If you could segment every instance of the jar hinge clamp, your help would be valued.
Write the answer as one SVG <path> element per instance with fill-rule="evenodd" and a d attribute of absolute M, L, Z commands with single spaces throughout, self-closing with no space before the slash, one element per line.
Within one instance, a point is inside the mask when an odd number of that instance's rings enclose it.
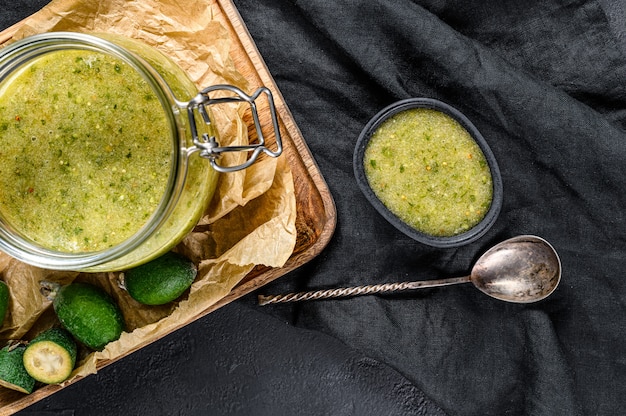
<path fill-rule="evenodd" d="M 247 168 L 257 160 L 260 155 L 264 153 L 272 157 L 277 157 L 281 154 L 283 149 L 274 101 L 271 91 L 265 87 L 258 88 L 253 95 L 248 95 L 238 88 L 231 85 L 214 85 L 204 89 L 193 99 L 187 104 L 187 110 L 193 142 L 196 147 L 193 151 L 200 150 L 200 156 L 208 159 L 214 169 L 220 172 L 232 172 Z M 239 146 L 229 146 L 221 147 L 214 136 L 205 133 L 199 136 L 196 124 L 195 109 L 201 115 L 202 121 L 208 125 L 212 123 L 207 110 L 207 106 L 231 102 L 247 102 L 250 107 L 257 136 L 256 142 L 252 144 Z M 275 137 L 276 147 L 275 151 L 268 148 L 265 143 L 266 139 L 260 122 L 256 100 L 263 94 L 266 94 Z M 218 163 L 219 156 L 226 152 L 251 152 L 250 156 L 244 163 L 233 166 L 223 166 Z M 235 95 L 225 97 L 211 98 L 210 94 L 216 91 L 227 91 Z"/>

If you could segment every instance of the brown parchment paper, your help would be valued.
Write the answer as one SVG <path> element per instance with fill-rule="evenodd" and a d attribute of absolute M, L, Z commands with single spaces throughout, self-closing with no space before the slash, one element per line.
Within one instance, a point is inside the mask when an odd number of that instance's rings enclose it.
<path fill-rule="evenodd" d="M 95 373 L 99 360 L 116 359 L 172 331 L 209 308 L 225 296 L 257 265 L 280 267 L 289 259 L 296 242 L 296 205 L 292 175 L 285 157 L 276 158 L 264 158 L 244 171 L 221 175 L 214 198 L 195 230 L 188 235 L 176 249 L 193 259 L 198 264 L 199 274 L 190 291 L 181 301 L 157 307 L 141 306 L 119 288 L 120 273 L 82 273 L 45 270 L 26 265 L 0 252 L 0 271 L 11 292 L 10 308 L 0 332 L 0 341 L 15 339 L 28 339 L 42 330 L 57 323 L 50 304 L 39 292 L 40 280 L 69 283 L 75 280 L 91 282 L 101 287 L 114 297 L 124 313 L 127 329 L 119 340 L 108 344 L 102 352 L 85 351 L 70 381 L 77 376 Z M 217 84 L 231 84 L 251 93 L 245 77 L 237 71 L 229 53 L 231 42 L 228 31 L 214 19 L 210 3 L 205 0 L 101 0 L 56 0 L 26 20 L 14 37 L 14 41 L 36 33 L 55 31 L 100 32 L 119 34 L 142 40 L 165 53 L 186 71 L 199 88 Z M 227 104 L 212 108 L 222 145 L 243 144 L 248 142 L 248 128 L 243 120 L 247 106 L 240 104 Z M 235 162 L 246 155 L 232 154 L 224 163 Z"/>

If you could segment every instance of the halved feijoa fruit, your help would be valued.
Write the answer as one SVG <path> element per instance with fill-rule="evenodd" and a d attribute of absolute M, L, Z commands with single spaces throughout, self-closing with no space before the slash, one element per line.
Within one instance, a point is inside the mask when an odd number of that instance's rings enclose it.
<path fill-rule="evenodd" d="M 52 328 L 43 332 L 33 339 L 28 345 L 24 353 L 23 358 L 24 366 L 26 370 L 35 380 L 48 384 L 60 383 L 66 380 L 70 375 L 75 365 L 77 353 L 77 345 L 70 333 L 64 329 L 60 328 Z"/>

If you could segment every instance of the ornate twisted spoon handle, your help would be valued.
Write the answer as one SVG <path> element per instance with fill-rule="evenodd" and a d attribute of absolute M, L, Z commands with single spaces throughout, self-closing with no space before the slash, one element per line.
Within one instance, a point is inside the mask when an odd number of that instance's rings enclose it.
<path fill-rule="evenodd" d="M 470 281 L 470 276 L 435 280 L 406 282 L 390 283 L 341 288 L 303 292 L 278 295 L 258 295 L 258 302 L 260 306 L 276 303 L 294 302 L 299 301 L 322 299 L 348 297 L 388 292 L 400 291 L 431 287 L 443 286 L 461 283 L 465 283 Z"/>

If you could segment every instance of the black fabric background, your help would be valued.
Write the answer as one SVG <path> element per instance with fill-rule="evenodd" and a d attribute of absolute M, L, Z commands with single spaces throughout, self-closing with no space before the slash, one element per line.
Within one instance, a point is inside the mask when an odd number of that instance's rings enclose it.
<path fill-rule="evenodd" d="M 337 205 L 338 223 L 333 239 L 323 253 L 308 264 L 261 289 L 263 294 L 391 281 L 438 278 L 466 274 L 478 256 L 491 245 L 517 234 L 537 234 L 549 240 L 559 251 L 563 265 L 563 281 L 553 296 L 537 304 L 515 305 L 493 300 L 468 285 L 403 294 L 258 307 L 254 295 L 246 296 L 19 413 L 23 415 L 56 414 L 313 415 L 617 415 L 626 406 L 626 258 L 626 191 L 626 64 L 625 3 L 620 1 L 513 0 L 356 0 L 347 2 L 264 0 L 234 0 L 327 181 Z M 492 230 L 477 242 L 459 249 L 432 249 L 411 240 L 383 221 L 359 192 L 352 174 L 352 153 L 358 134 L 371 116 L 395 100 L 421 96 L 438 98 L 462 110 L 484 134 L 501 166 L 505 195 L 502 213 Z M 41 7 L 46 1 L 16 0 L 1 7 L 0 22 L 3 28 Z"/>

